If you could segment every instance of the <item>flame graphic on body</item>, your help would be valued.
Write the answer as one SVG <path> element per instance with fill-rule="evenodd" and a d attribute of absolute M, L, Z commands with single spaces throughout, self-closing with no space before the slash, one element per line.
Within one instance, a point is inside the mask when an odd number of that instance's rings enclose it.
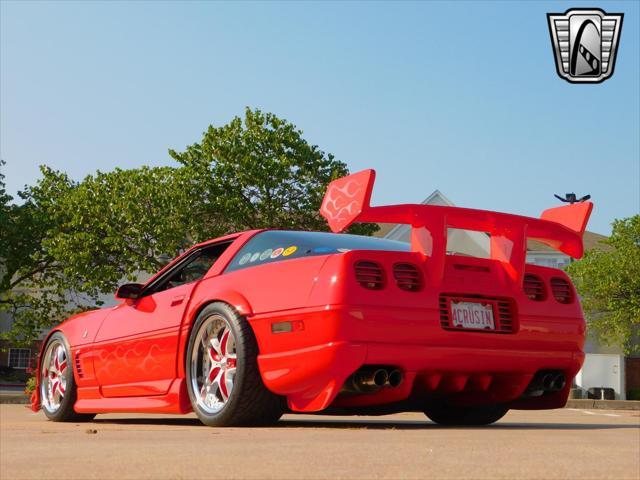
<path fill-rule="evenodd" d="M 328 189 L 321 210 L 329 220 L 338 221 L 343 220 L 353 215 L 354 211 L 358 206 L 358 202 L 354 198 L 357 194 L 361 184 L 351 179 L 343 188 L 336 186 Z M 349 190 L 350 186 L 355 188 L 351 193 Z"/>
<path fill-rule="evenodd" d="M 357 217 L 368 205 L 375 174 L 372 170 L 366 170 L 352 175 L 335 180 L 328 186 L 320 211 L 321 215 L 326 218 L 331 228 L 335 233 L 343 230 L 351 224 Z"/>
<path fill-rule="evenodd" d="M 136 378 L 140 377 L 149 380 L 162 379 L 166 374 L 163 361 L 167 361 L 167 355 L 172 357 L 169 338 L 163 337 L 151 342 L 147 340 L 126 342 L 116 345 L 112 344 L 104 346 L 98 350 L 98 358 L 96 362 L 96 375 L 101 383 L 110 384 L 120 383 L 123 378 Z"/>

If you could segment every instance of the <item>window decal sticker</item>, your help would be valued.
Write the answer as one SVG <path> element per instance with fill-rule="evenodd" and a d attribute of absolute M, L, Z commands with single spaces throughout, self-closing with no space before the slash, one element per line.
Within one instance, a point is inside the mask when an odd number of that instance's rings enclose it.
<path fill-rule="evenodd" d="M 291 246 L 287 248 L 286 248 L 283 253 L 282 255 L 286 257 L 287 256 L 291 255 L 297 251 L 297 246 Z"/>
<path fill-rule="evenodd" d="M 273 251 L 272 249 L 266 249 L 268 250 L 264 250 L 260 255 L 259 259 L 262 261 L 263 261 L 270 257 Z"/>

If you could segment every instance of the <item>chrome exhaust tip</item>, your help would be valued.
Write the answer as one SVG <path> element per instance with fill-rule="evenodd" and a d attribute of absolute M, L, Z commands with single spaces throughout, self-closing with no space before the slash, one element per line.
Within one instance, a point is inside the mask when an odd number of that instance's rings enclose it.
<path fill-rule="evenodd" d="M 380 387 L 384 386 L 389 380 L 389 376 L 387 371 L 383 369 L 379 369 L 374 372 L 372 379 L 373 379 L 373 381 L 374 385 Z"/>
<path fill-rule="evenodd" d="M 563 389 L 566 385 L 566 379 L 564 375 L 565 374 L 560 373 L 555 376 L 552 385 L 552 390 L 555 391 L 559 391 Z"/>
<path fill-rule="evenodd" d="M 387 383 L 388 379 L 388 374 L 386 370 L 381 368 L 379 369 L 366 369 L 358 371 L 354 376 L 354 384 L 359 387 L 369 388 L 374 387 L 382 387 Z"/>
<path fill-rule="evenodd" d="M 388 382 L 389 386 L 394 388 L 399 386 L 402 382 L 403 380 L 403 376 L 402 372 L 398 369 L 394 369 L 389 372 L 388 377 Z"/>
<path fill-rule="evenodd" d="M 550 391 L 554 389 L 553 388 L 556 377 L 553 373 L 548 373 L 543 376 L 541 381 L 543 389 L 546 391 Z"/>

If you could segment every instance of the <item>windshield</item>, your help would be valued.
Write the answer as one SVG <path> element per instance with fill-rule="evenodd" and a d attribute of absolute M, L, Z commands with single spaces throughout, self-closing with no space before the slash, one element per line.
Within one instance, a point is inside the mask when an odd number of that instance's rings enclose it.
<path fill-rule="evenodd" d="M 233 271 L 258 265 L 303 257 L 345 252 L 352 250 L 410 251 L 410 247 L 407 243 L 388 240 L 374 237 L 324 232 L 308 232 L 271 230 L 262 232 L 253 237 L 235 256 L 225 271 Z"/>

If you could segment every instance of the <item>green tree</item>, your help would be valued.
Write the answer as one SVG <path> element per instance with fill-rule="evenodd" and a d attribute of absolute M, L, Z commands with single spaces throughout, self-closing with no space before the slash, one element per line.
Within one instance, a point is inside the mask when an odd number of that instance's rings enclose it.
<path fill-rule="evenodd" d="M 236 117 L 229 123 L 221 127 L 210 126 L 199 143 L 191 145 L 183 152 L 169 151 L 170 155 L 185 167 L 188 177 L 192 179 L 193 213 L 199 220 L 200 236 L 211 236 L 254 228 L 293 228 L 311 230 L 327 230 L 327 223 L 318 213 L 327 184 L 332 180 L 348 174 L 348 166 L 305 140 L 295 125 L 272 114 L 246 108 L 244 119 Z M 370 234 L 377 230 L 377 225 L 355 225 L 350 231 L 354 233 Z"/>
<path fill-rule="evenodd" d="M 640 214 L 629 218 L 614 221 L 612 236 L 603 242 L 611 247 L 608 251 L 593 250 L 586 253 L 583 259 L 570 265 L 568 271 L 572 278 L 581 297 L 582 305 L 589 322 L 589 327 L 602 342 L 609 345 L 621 345 L 627 353 L 640 351 L 638 340 L 638 334 L 640 323 Z"/>
<path fill-rule="evenodd" d="M 40 205 L 32 187 L 18 193 L 23 202 L 19 205 L 12 203 L 12 199 L 5 191 L 4 176 L 0 174 L 0 196 L 2 200 L 2 209 L 0 239 L 0 312 L 8 313 L 14 319 L 11 331 L 3 333 L 2 337 L 11 339 L 15 343 L 27 344 L 37 337 L 42 329 L 59 320 L 73 309 L 69 307 L 74 291 L 64 289 L 60 281 L 59 264 L 46 249 L 46 240 L 51 231 L 56 231 L 56 219 L 48 214 L 44 205 Z M 64 191 L 68 190 L 70 183 L 66 177 L 61 174 L 54 185 L 46 175 L 38 187 L 39 190 L 49 189 L 48 198 L 57 198 Z"/>
<path fill-rule="evenodd" d="M 25 223 L 39 225 L 37 248 L 26 253 L 28 262 L 10 270 L 3 286 L 1 307 L 14 318 L 13 329 L 4 336 L 18 343 L 27 343 L 38 336 L 41 331 L 71 314 L 99 306 L 101 296 L 112 293 L 123 279 L 134 279 L 142 272 L 155 272 L 194 241 L 190 234 L 191 219 L 184 177 L 179 169 L 168 167 L 121 170 L 90 175 L 80 182 L 73 182 L 65 174 L 43 167 L 41 180 L 20 194 L 26 202 L 16 209 L 24 213 Z M 21 239 L 18 235 L 15 241 L 8 242 L 7 264 L 12 265 L 11 259 Z"/>
<path fill-rule="evenodd" d="M 16 287 L 38 273 L 46 271 L 50 267 L 51 259 L 41 254 L 41 242 L 46 232 L 51 225 L 51 220 L 45 216 L 31 200 L 25 192 L 18 193 L 24 202 L 20 205 L 13 204 L 13 199 L 6 191 L 6 186 L 4 180 L 4 174 L 0 170 L 0 295 L 4 292 Z M 4 162 L 0 160 L 0 167 L 4 166 Z"/>
<path fill-rule="evenodd" d="M 0 312 L 5 312 L 15 319 L 13 330 L 2 336 L 11 338 L 20 343 L 27 343 L 38 334 L 34 333 L 42 327 L 42 313 L 59 319 L 61 305 L 57 298 L 52 301 L 51 289 L 42 289 L 37 295 L 33 295 L 30 286 L 40 278 L 46 278 L 53 274 L 55 262 L 43 249 L 42 242 L 52 225 L 52 219 L 46 216 L 26 192 L 18 193 L 22 200 L 20 205 L 13 203 L 13 198 L 7 194 L 3 175 L 0 171 Z M 4 162 L 0 162 L 0 167 L 4 166 Z M 22 328 L 27 324 L 29 328 Z"/>
<path fill-rule="evenodd" d="M 49 196 L 48 184 L 59 182 L 61 173 L 43 170 L 44 179 L 31 193 L 46 210 L 47 215 L 55 219 L 56 229 L 49 232 L 43 243 L 47 251 L 58 263 L 58 270 L 70 285 L 84 292 L 94 295 L 113 291 L 124 278 L 134 278 L 139 272 L 154 272 L 164 266 L 168 260 L 199 239 L 191 235 L 191 204 L 181 170 L 169 167 L 143 168 L 126 170 L 116 169 L 112 172 L 91 174 L 61 195 Z"/>

